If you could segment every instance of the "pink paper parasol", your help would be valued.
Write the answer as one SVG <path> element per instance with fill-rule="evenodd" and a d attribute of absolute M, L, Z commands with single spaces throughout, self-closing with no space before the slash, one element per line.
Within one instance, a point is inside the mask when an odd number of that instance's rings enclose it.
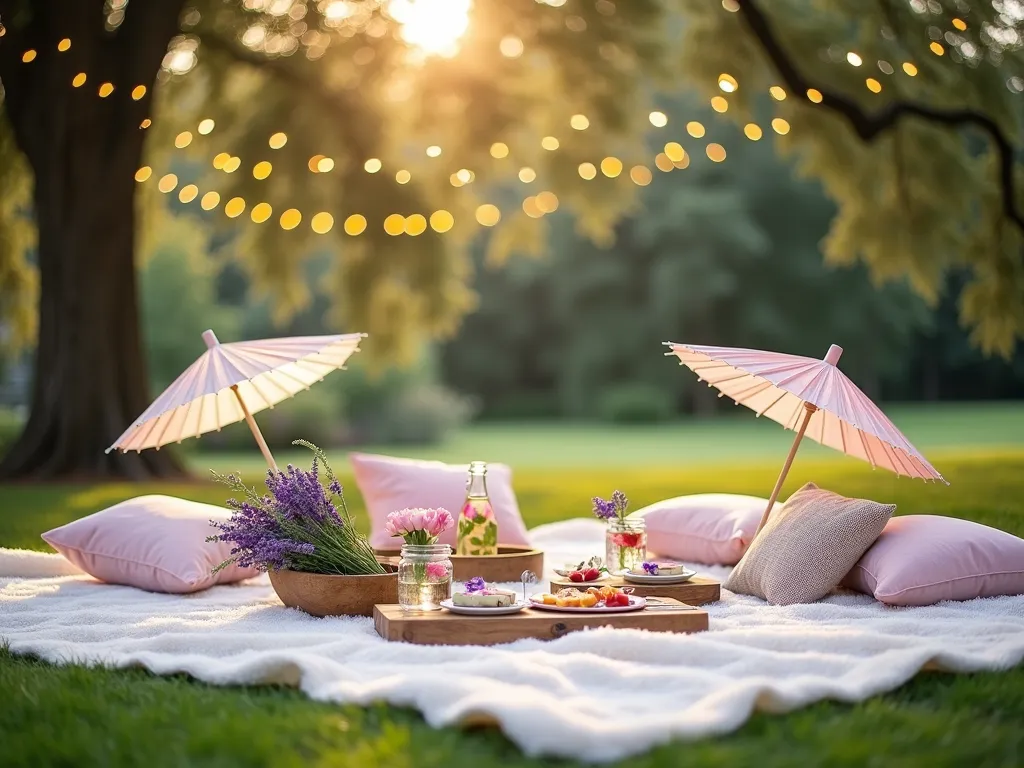
<path fill-rule="evenodd" d="M 124 452 L 155 448 L 215 430 L 244 419 L 248 424 L 269 466 L 276 470 L 277 466 L 253 417 L 254 413 L 269 408 L 320 381 L 329 373 L 343 366 L 365 335 L 356 334 L 298 337 L 221 344 L 211 329 L 202 334 L 208 349 L 160 395 L 135 422 L 107 451 L 118 449 Z"/>
<path fill-rule="evenodd" d="M 703 346 L 666 342 L 674 356 L 698 375 L 698 379 L 720 390 L 720 397 L 725 396 L 797 432 L 793 444 L 771 496 L 758 530 L 765 525 L 787 475 L 801 441 L 805 435 L 826 446 L 908 477 L 946 482 L 940 474 L 866 395 L 836 367 L 843 349 L 833 344 L 823 360 L 793 355 L 738 348 Z"/>

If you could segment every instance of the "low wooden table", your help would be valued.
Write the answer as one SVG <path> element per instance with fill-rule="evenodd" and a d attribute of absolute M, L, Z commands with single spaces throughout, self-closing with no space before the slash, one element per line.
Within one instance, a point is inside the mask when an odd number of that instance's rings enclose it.
<path fill-rule="evenodd" d="M 664 632 L 688 633 L 708 630 L 708 612 L 667 598 L 658 600 L 660 606 L 630 613 L 608 614 L 570 614 L 526 608 L 518 613 L 502 616 L 468 616 L 455 614 L 445 610 L 438 612 L 407 613 L 397 605 L 376 605 L 374 611 L 374 625 L 378 634 L 386 640 L 431 645 L 490 645 L 506 643 L 525 638 L 556 639 L 570 632 L 605 626 Z"/>
<path fill-rule="evenodd" d="M 690 605 L 699 605 L 719 601 L 721 582 L 708 577 L 696 576 L 685 582 L 667 585 L 644 585 L 632 583 L 618 576 L 613 576 L 600 581 L 579 583 L 564 579 L 550 581 L 549 592 L 554 593 L 563 588 L 574 587 L 583 590 L 590 586 L 599 586 L 629 587 L 633 588 L 633 593 L 639 596 L 671 598 Z"/>

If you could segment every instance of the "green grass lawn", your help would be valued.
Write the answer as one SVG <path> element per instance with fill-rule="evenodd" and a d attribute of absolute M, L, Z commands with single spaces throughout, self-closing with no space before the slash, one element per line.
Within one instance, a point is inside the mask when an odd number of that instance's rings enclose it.
<path fill-rule="evenodd" d="M 114 765 L 437 766 L 500 766 L 511 768 L 568 765 L 572 762 L 527 759 L 495 730 L 430 729 L 416 713 L 383 705 L 366 709 L 311 702 L 294 690 L 275 688 L 215 688 L 178 677 L 161 679 L 142 672 L 55 667 L 0 651 L 0 765 Z M 757 715 L 734 735 L 693 743 L 672 743 L 623 764 L 633 766 L 829 765 L 1018 766 L 1024 764 L 1024 667 L 1007 672 L 966 675 L 923 674 L 895 692 L 855 705 L 824 702 L 788 715 Z M 426 456 L 461 460 L 483 456 L 513 464 L 517 496 L 528 526 L 588 513 L 590 496 L 622 487 L 637 507 L 672 495 L 709 491 L 768 494 L 790 437 L 775 426 L 733 419 L 719 427 L 703 424 L 643 429 L 478 427 Z M 952 483 L 950 487 L 900 479 L 851 459 L 818 450 L 801 452 L 785 492 L 809 480 L 848 495 L 860 495 L 897 503 L 900 513 L 934 513 L 965 517 L 1024 536 L 1024 408 L 992 406 L 896 413 L 896 421 Z M 219 504 L 226 494 L 219 486 L 196 482 L 188 485 L 14 486 L 0 488 L 0 545 L 46 549 L 38 533 L 141 492 L 168 492 Z M 238 457 L 193 455 L 196 467 L 243 468 L 258 482 L 259 462 Z M 353 508 L 362 513 L 362 503 L 353 487 L 349 494 Z"/>

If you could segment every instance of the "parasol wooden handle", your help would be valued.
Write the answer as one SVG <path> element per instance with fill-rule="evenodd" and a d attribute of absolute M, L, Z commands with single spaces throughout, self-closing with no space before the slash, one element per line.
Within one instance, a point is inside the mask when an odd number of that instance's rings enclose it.
<path fill-rule="evenodd" d="M 771 495 L 766 508 L 754 536 L 755 538 L 765 526 L 793 462 L 799 446 L 808 426 L 810 419 L 818 409 L 813 404 L 805 402 L 804 405 L 806 412 L 801 424 L 794 439 L 793 443 Z"/>
<path fill-rule="evenodd" d="M 246 421 L 268 465 L 274 472 L 278 472 L 279 469 L 260 430 L 248 408 L 240 394 L 237 385 L 233 385 L 231 389 L 234 393 L 242 410 Z"/>

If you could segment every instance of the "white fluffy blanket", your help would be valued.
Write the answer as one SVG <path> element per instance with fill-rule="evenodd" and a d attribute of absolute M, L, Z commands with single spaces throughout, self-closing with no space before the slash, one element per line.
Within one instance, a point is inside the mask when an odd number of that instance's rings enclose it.
<path fill-rule="evenodd" d="M 15 653 L 34 653 L 51 662 L 141 666 L 157 674 L 186 673 L 212 684 L 281 683 L 298 686 L 313 699 L 361 704 L 382 701 L 415 708 L 434 726 L 493 721 L 527 754 L 565 756 L 603 763 L 638 753 L 674 738 L 693 738 L 729 732 L 742 725 L 756 708 L 780 713 L 826 698 L 855 702 L 899 686 L 925 666 L 959 672 L 1007 669 L 1024 660 L 1024 595 L 908 609 L 887 608 L 866 596 L 845 593 L 808 605 L 769 607 L 761 600 L 724 593 L 721 603 L 709 606 L 711 631 L 692 636 L 605 629 L 572 634 L 552 642 L 527 640 L 500 647 L 428 647 L 385 642 L 376 635 L 369 618 L 315 619 L 282 606 L 265 578 L 184 597 L 155 594 L 97 582 L 76 572 L 57 556 L 0 549 L 0 635 Z M 573 520 L 534 529 L 534 542 L 548 553 L 548 568 L 601 550 L 602 528 L 595 520 Z M 705 569 L 721 578 L 726 569 Z"/>

